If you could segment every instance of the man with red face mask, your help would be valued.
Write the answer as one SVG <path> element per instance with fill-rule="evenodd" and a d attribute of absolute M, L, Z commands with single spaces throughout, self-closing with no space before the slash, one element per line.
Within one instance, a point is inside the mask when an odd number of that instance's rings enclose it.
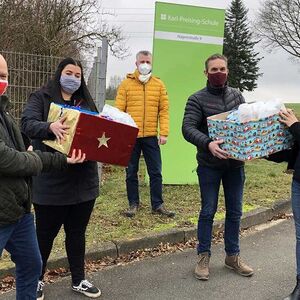
<path fill-rule="evenodd" d="M 85 159 L 85 155 L 79 151 L 78 157 L 74 151 L 72 157 L 68 158 L 64 155 L 60 153 L 50 153 L 38 151 L 33 151 L 31 146 L 26 150 L 22 136 L 18 126 L 8 112 L 9 104 L 8 97 L 4 95 L 8 85 L 8 71 L 7 64 L 3 56 L 0 53 L 0 257 L 4 248 L 7 250 L 16 266 L 16 300 L 36 300 L 36 293 L 39 277 L 41 273 L 42 264 L 34 226 L 34 218 L 31 212 L 31 176 L 37 175 L 42 172 L 50 171 L 51 169 L 62 170 L 68 168 L 67 164 L 82 163 Z"/>
<path fill-rule="evenodd" d="M 242 213 L 242 200 L 245 177 L 244 172 L 244 164 L 240 161 L 228 159 L 227 154 L 220 146 L 223 142 L 222 140 L 214 141 L 209 138 L 207 124 L 207 117 L 237 108 L 240 104 L 245 102 L 241 93 L 237 90 L 232 88 L 227 85 L 228 68 L 227 67 L 227 58 L 219 54 L 215 54 L 206 59 L 204 75 L 208 78 L 206 87 L 190 96 L 187 102 L 182 127 L 183 136 L 186 140 L 197 147 L 197 156 L 198 166 L 197 171 L 200 189 L 201 199 L 201 209 L 198 221 L 198 255 L 199 259 L 195 269 L 195 275 L 198 280 L 208 280 L 209 276 L 209 262 L 211 254 L 211 249 L 212 229 L 214 217 L 217 210 L 218 197 L 221 181 L 223 186 L 224 191 L 226 212 L 224 237 L 226 257 L 225 260 L 225 266 L 243 276 L 250 276 L 254 273 L 253 269 L 245 264 L 240 257 L 239 238 L 240 220 Z"/>

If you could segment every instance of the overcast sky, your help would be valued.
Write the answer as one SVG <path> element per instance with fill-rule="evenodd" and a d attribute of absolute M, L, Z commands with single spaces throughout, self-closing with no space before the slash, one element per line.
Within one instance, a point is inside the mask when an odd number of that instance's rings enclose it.
<path fill-rule="evenodd" d="M 107 12 L 114 13 L 115 16 L 104 15 L 102 18 L 113 24 L 117 24 L 121 26 L 125 35 L 128 37 L 127 44 L 129 46 L 131 55 L 123 60 L 117 59 L 110 55 L 108 59 L 108 82 L 111 75 L 117 75 L 124 77 L 126 73 L 134 71 L 135 65 L 135 53 L 142 49 L 147 49 L 152 50 L 153 40 L 154 14 L 155 0 L 101 0 L 102 11 Z M 258 88 L 253 92 L 244 92 L 245 99 L 250 101 L 257 100 L 266 100 L 279 99 L 285 102 L 300 102 L 299 88 L 300 76 L 300 62 L 291 61 L 288 55 L 284 51 L 279 50 L 274 53 L 269 53 L 263 50 L 261 45 L 257 50 L 261 53 L 259 54 L 264 57 L 260 63 L 260 71 L 263 75 L 258 81 Z M 165 2 L 206 7 L 227 8 L 231 1 L 229 0 L 168 0 L 166 1 L 162 0 L 159 2 Z M 262 0 L 244 0 L 244 4 L 249 10 L 249 19 L 254 22 L 255 16 Z"/>

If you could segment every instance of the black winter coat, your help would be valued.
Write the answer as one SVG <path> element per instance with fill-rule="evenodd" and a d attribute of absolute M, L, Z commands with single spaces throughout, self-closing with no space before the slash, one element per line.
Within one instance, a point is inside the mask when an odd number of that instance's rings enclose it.
<path fill-rule="evenodd" d="M 300 182 L 300 146 L 299 148 L 300 140 L 300 122 L 295 122 L 289 129 L 289 130 L 292 134 L 295 140 L 295 142 L 292 148 L 292 149 L 279 152 L 270 155 L 265 159 L 272 161 L 280 163 L 285 161 L 288 162 L 287 170 L 293 170 L 293 178 L 299 182 Z"/>
<path fill-rule="evenodd" d="M 7 96 L 0 96 L 0 226 L 12 224 L 16 222 L 26 213 L 30 213 L 31 203 L 31 175 L 37 175 L 43 171 L 49 171 L 52 167 L 61 170 L 67 167 L 67 163 L 66 156 L 60 153 L 44 153 L 40 151 L 31 151 L 27 152 L 23 140 L 20 130 L 8 111 L 9 102 Z"/>
<path fill-rule="evenodd" d="M 207 87 L 195 93 L 189 97 L 185 109 L 182 127 L 182 132 L 185 139 L 197 147 L 197 157 L 198 165 L 214 168 L 235 167 L 243 166 L 243 162 L 230 159 L 226 160 L 222 160 L 216 157 L 214 157 L 208 149 L 208 144 L 212 141 L 208 135 L 207 118 L 213 115 L 229 111 L 236 108 L 245 101 L 241 93 L 237 90 L 227 86 L 223 88 L 214 88 L 207 84 Z"/>
<path fill-rule="evenodd" d="M 44 205 L 71 205 L 95 199 L 99 196 L 99 183 L 97 162 L 88 161 L 81 164 L 69 165 L 67 169 L 62 172 L 51 172 L 43 174 L 33 178 L 33 203 Z M 45 139 L 55 139 L 54 135 L 49 129 L 50 125 L 47 121 L 48 114 L 51 102 L 61 104 L 65 104 L 61 97 L 53 96 L 48 88 L 44 87 L 39 90 L 31 94 L 23 112 L 21 122 L 22 131 L 32 140 L 32 144 L 34 148 L 43 151 L 55 152 L 56 151 L 41 142 Z M 91 110 L 84 101 L 80 106 L 84 109 Z"/>

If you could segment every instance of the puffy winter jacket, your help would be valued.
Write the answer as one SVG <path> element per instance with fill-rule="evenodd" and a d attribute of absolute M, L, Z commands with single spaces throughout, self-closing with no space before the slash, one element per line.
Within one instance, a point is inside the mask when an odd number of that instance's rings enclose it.
<path fill-rule="evenodd" d="M 30 212 L 31 202 L 31 176 L 36 175 L 43 171 L 49 171 L 52 167 L 61 170 L 67 167 L 67 160 L 64 154 L 58 153 L 53 154 L 49 153 L 43 153 L 39 151 L 34 151 L 27 152 L 23 140 L 21 133 L 17 125 L 7 111 L 8 103 L 8 99 L 4 96 L 0 97 L 0 226 L 16 223 L 25 213 Z"/>
<path fill-rule="evenodd" d="M 94 161 L 87 161 L 80 164 L 69 165 L 64 171 L 55 170 L 41 174 L 33 178 L 33 203 L 43 205 L 72 205 L 92 200 L 97 198 L 99 194 L 99 183 L 97 163 Z M 64 104 L 61 94 L 56 96 L 53 90 L 49 87 L 44 87 L 34 92 L 30 96 L 22 114 L 21 125 L 22 130 L 28 137 L 32 139 L 32 144 L 34 148 L 44 152 L 50 152 L 57 153 L 55 150 L 42 143 L 42 140 L 55 138 L 53 134 L 49 129 L 50 124 L 47 120 L 49 110 L 51 102 L 60 104 Z M 83 109 L 91 110 L 90 106 L 84 101 L 80 104 Z"/>
<path fill-rule="evenodd" d="M 226 86 L 223 88 L 213 88 L 208 84 L 205 88 L 197 92 L 190 96 L 186 104 L 182 128 L 182 132 L 185 139 L 197 147 L 197 159 L 199 165 L 215 168 L 221 168 L 230 166 L 233 167 L 237 167 L 243 165 L 243 163 L 239 161 L 230 159 L 226 160 L 222 160 L 213 156 L 211 152 L 208 149 L 208 145 L 212 140 L 208 137 L 207 117 L 237 108 L 240 104 L 245 102 L 245 101 L 241 93 L 236 89 Z"/>
<path fill-rule="evenodd" d="M 159 78 L 152 76 L 146 84 L 141 83 L 138 78 L 139 74 L 137 70 L 131 74 L 127 74 L 127 78 L 123 80 L 118 89 L 115 106 L 121 110 L 130 114 L 136 123 L 139 129 L 138 137 L 156 136 L 158 133 L 158 124 L 159 126 L 159 134 L 162 136 L 168 136 L 169 132 L 169 104 L 167 92 L 164 84 Z"/>

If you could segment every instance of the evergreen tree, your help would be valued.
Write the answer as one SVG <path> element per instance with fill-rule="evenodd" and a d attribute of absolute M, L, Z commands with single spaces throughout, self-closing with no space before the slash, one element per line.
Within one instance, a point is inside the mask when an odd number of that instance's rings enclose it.
<path fill-rule="evenodd" d="M 258 64 L 262 58 L 258 57 L 259 53 L 255 52 L 254 47 L 258 42 L 253 40 L 252 32 L 250 31 L 249 24 L 247 17 L 248 10 L 244 5 L 242 0 L 232 0 L 228 10 L 226 10 L 224 40 L 224 54 L 228 59 L 229 76 L 228 81 L 230 86 L 237 88 L 241 91 L 247 90 L 250 91 L 254 90 L 257 86 L 256 82 L 259 76 L 260 76 Z"/>

